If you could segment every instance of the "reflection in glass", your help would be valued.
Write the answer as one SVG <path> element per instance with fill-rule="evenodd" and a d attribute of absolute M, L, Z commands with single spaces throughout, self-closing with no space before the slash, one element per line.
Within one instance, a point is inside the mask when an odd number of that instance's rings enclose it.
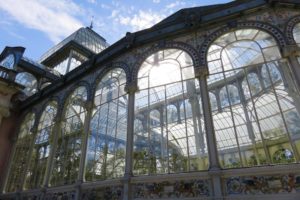
<path fill-rule="evenodd" d="M 20 84 L 26 87 L 25 88 L 23 91 L 24 92 L 26 96 L 30 96 L 37 92 L 37 81 L 35 77 L 31 74 L 27 72 L 21 72 L 23 73 L 18 73 L 15 79 L 15 82 Z"/>
<path fill-rule="evenodd" d="M 81 148 L 82 138 L 84 134 L 83 130 L 83 126 L 85 122 L 86 114 L 86 108 L 87 92 L 85 86 L 80 86 L 74 90 L 72 94 L 69 96 L 65 105 L 64 112 L 63 122 L 61 124 L 61 129 L 58 137 L 57 146 L 55 150 L 54 160 L 50 183 L 52 187 L 53 186 L 68 184 L 74 183 L 77 180 L 81 153 Z"/>
<path fill-rule="evenodd" d="M 56 115 L 57 111 L 57 106 L 56 102 L 50 102 L 47 106 L 43 112 L 39 122 L 38 129 L 34 144 L 30 162 L 25 179 L 25 189 L 31 189 L 38 188 L 42 187 L 44 177 L 50 150 L 52 147 L 53 141 L 52 134 L 55 121 L 54 119 Z"/>
<path fill-rule="evenodd" d="M 15 150 L 14 155 L 12 159 L 12 163 L 8 177 L 8 178 L 5 191 L 8 192 L 14 192 L 18 189 L 21 189 L 22 186 L 20 185 L 24 176 L 25 176 L 26 170 L 25 165 L 26 167 L 27 160 L 29 159 L 30 147 L 34 139 L 33 128 L 35 120 L 35 114 L 31 113 L 28 113 L 25 117 L 21 125 Z"/>
<path fill-rule="evenodd" d="M 9 69 L 14 69 L 15 62 L 15 58 L 13 54 L 10 54 L 4 58 L 0 63 L 0 66 L 2 66 Z"/>
<path fill-rule="evenodd" d="M 97 87 L 94 99 L 94 106 L 92 119 L 90 123 L 90 128 L 88 145 L 85 178 L 87 181 L 102 180 L 120 177 L 124 175 L 126 142 L 127 136 L 127 95 L 124 90 L 126 79 L 125 72 L 121 69 L 117 68 L 110 71 L 102 78 Z"/>

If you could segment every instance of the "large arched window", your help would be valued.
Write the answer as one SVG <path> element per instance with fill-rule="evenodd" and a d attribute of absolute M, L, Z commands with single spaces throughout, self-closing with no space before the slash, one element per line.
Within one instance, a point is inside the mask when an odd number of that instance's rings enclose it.
<path fill-rule="evenodd" d="M 207 152 L 205 140 L 205 134 L 203 130 L 202 117 L 199 104 L 200 96 L 198 81 L 194 77 L 194 71 L 192 59 L 187 53 L 181 50 L 173 49 L 168 49 L 157 52 L 147 58 L 140 68 L 138 75 L 138 84 L 139 90 L 136 94 L 135 99 L 135 115 L 140 117 L 135 120 L 134 147 L 134 157 L 133 169 L 135 175 L 150 174 L 175 173 L 207 169 Z"/>
<path fill-rule="evenodd" d="M 10 169 L 10 173 L 9 173 L 5 191 L 8 192 L 13 192 L 22 187 L 21 184 L 26 172 L 26 167 L 27 161 L 29 157 L 32 142 L 34 138 L 33 128 L 35 121 L 35 114 L 31 113 L 28 113 L 25 117 L 20 129 L 13 158 L 12 160 L 12 164 Z"/>
<path fill-rule="evenodd" d="M 57 139 L 57 146 L 55 152 L 52 172 L 51 176 L 50 185 L 53 186 L 68 184 L 73 183 L 77 180 L 80 160 L 81 154 L 81 147 L 83 135 L 85 134 L 83 129 L 85 121 L 86 115 L 86 110 L 87 92 L 86 87 L 82 86 L 78 86 L 68 98 L 65 104 L 63 119 L 61 125 L 61 129 Z"/>
<path fill-rule="evenodd" d="M 124 176 L 126 142 L 127 136 L 127 95 L 124 90 L 126 79 L 126 75 L 123 69 L 117 68 L 110 71 L 102 78 L 97 87 L 94 99 L 94 106 L 92 119 L 90 123 L 89 140 L 88 144 L 85 179 L 88 181 L 103 180 Z"/>
<path fill-rule="evenodd" d="M 56 115 L 57 111 L 57 104 L 55 101 L 51 101 L 46 107 L 42 114 L 40 119 L 33 149 L 31 156 L 30 164 L 27 170 L 27 173 L 25 179 L 25 184 L 24 189 L 32 189 L 42 187 L 48 160 L 49 154 L 53 144 L 53 129 L 55 121 L 54 119 Z"/>
<path fill-rule="evenodd" d="M 296 89 L 287 63 L 282 60 L 275 39 L 267 33 L 256 29 L 240 29 L 223 35 L 216 39 L 209 48 L 207 57 L 209 70 L 208 85 L 209 91 L 215 91 L 220 87 L 219 93 L 222 109 L 213 112 L 213 120 L 216 137 L 220 163 L 224 168 L 241 167 L 266 164 L 299 161 L 299 142 L 296 135 L 300 134 L 299 129 L 300 125 L 292 121 L 299 121 L 299 95 Z M 274 161 L 272 157 L 274 153 L 279 151 L 283 147 L 289 150 L 296 159 L 287 161 L 283 159 Z"/>

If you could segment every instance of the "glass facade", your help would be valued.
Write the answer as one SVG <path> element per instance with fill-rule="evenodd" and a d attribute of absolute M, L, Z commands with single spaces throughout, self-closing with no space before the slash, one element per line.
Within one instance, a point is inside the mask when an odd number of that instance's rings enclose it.
<path fill-rule="evenodd" d="M 299 94 L 292 79 L 288 63 L 282 60 L 275 40 L 268 34 L 262 31 L 255 29 L 243 29 L 228 33 L 215 40 L 208 50 L 208 58 L 209 76 L 207 80 L 210 92 L 216 94 L 219 98 L 219 105 L 216 105 L 216 97 L 211 98 L 211 104 L 220 107 L 217 109 L 212 109 L 213 120 L 217 142 L 218 152 L 220 162 L 223 168 L 242 167 L 275 163 L 286 163 L 298 161 L 299 147 L 298 135 L 300 128 L 299 123 L 291 123 L 291 120 L 295 122 L 300 122 L 298 109 L 299 101 Z M 284 151 L 288 156 L 283 156 L 279 159 L 277 154 L 281 155 Z"/>
<path fill-rule="evenodd" d="M 42 113 L 37 130 L 32 129 L 35 114 L 29 114 L 25 117 L 17 144 L 14 160 L 6 187 L 7 193 L 21 187 L 27 190 L 43 187 L 47 167 L 51 165 L 49 186 L 58 186 L 75 183 L 79 176 L 80 161 L 83 142 L 87 143 L 86 158 L 84 164 L 84 182 L 96 181 L 120 178 L 124 176 L 126 155 L 128 116 L 128 109 L 134 109 L 134 124 L 132 162 L 132 168 L 134 176 L 165 174 L 208 170 L 209 158 L 205 123 L 199 79 L 195 77 L 193 60 L 187 52 L 177 49 L 164 49 L 156 52 L 146 58 L 139 68 L 137 79 L 138 89 L 135 93 L 134 108 L 128 106 L 128 95 L 125 91 L 126 79 L 125 71 L 120 68 L 113 68 L 99 78 L 96 86 L 91 108 L 88 105 L 88 94 L 86 86 L 78 86 L 65 101 L 62 118 L 54 130 L 57 110 L 57 102 L 50 102 Z M 300 139 L 300 119 L 299 115 L 300 97 L 290 70 L 288 62 L 282 59 L 276 42 L 272 36 L 258 29 L 241 29 L 224 34 L 216 39 L 209 47 L 207 57 L 209 74 L 206 81 L 210 107 L 214 128 L 219 161 L 222 168 L 238 168 L 273 164 L 294 163 L 299 161 Z M 53 164 L 47 162 L 53 148 Z M 22 76 L 30 78 L 30 73 Z M 23 186 L 18 184 L 24 179 Z M 32 148 L 26 144 L 32 143 Z M 84 139 L 88 133 L 86 141 Z"/>
<path fill-rule="evenodd" d="M 20 72 L 16 78 L 16 82 L 26 86 L 24 92 L 29 95 L 41 91 L 22 108 L 27 114 L 23 116 L 19 129 L 3 191 L 9 195 L 19 195 L 23 199 L 174 199 L 208 199 L 212 198 L 229 199 L 240 199 L 247 195 L 262 195 L 286 194 L 299 195 L 300 187 L 300 106 L 299 79 L 300 75 L 298 49 L 289 52 L 289 47 L 300 46 L 300 23 L 289 19 L 295 24 L 292 32 L 295 43 L 291 44 L 285 41 L 287 33 L 282 33 L 266 23 L 239 23 L 233 28 L 224 26 L 219 29 L 213 24 L 211 31 L 197 29 L 168 37 L 165 41 L 147 43 L 148 31 L 142 31 L 135 35 L 128 34 L 120 43 L 125 45 L 114 52 L 119 43 L 109 49 L 103 54 L 96 55 L 92 60 L 73 49 L 61 55 L 53 67 L 65 76 L 52 89 L 50 81 L 39 82 L 39 78 L 28 72 Z M 45 54 L 42 59 L 44 62 L 72 40 L 95 53 L 99 53 L 107 44 L 87 28 L 79 30 Z M 132 37 L 137 40 L 136 46 L 127 46 Z M 78 66 L 83 68 L 67 74 Z M 40 196 L 30 196 L 38 191 Z M 86 74 L 80 74 L 86 69 Z"/>

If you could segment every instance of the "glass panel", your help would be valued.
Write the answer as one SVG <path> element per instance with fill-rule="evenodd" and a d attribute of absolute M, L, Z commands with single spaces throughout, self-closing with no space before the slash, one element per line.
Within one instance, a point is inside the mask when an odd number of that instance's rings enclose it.
<path fill-rule="evenodd" d="M 209 55 L 207 56 L 210 75 L 207 80 L 210 93 L 210 101 L 216 103 L 216 97 L 218 95 L 222 109 L 216 109 L 212 105 L 212 111 L 214 127 L 215 131 L 220 162 L 223 168 L 244 167 L 258 165 L 284 163 L 294 162 L 298 161 L 300 145 L 298 133 L 300 133 L 299 120 L 300 98 L 298 88 L 297 90 L 288 64 L 281 60 L 279 50 L 273 37 L 267 33 L 253 29 L 242 29 L 231 32 L 235 34 L 237 39 L 234 39 L 233 34 L 225 34 L 214 42 L 209 49 Z M 222 49 L 215 47 L 220 45 L 219 40 L 222 40 Z"/>
<path fill-rule="evenodd" d="M 35 120 L 35 115 L 32 113 L 28 113 L 25 117 L 22 124 L 21 125 L 15 150 L 14 155 L 12 159 L 12 163 L 8 177 L 8 178 L 5 191 L 8 192 L 14 192 L 19 189 L 20 190 L 21 189 L 21 185 L 20 184 L 25 175 L 26 171 L 25 167 L 29 158 L 30 150 L 31 145 L 34 139 L 33 130 L 33 128 Z"/>
<path fill-rule="evenodd" d="M 68 184 L 74 183 L 77 179 L 78 176 L 79 164 L 81 153 L 81 141 L 84 134 L 83 130 L 83 126 L 85 122 L 86 112 L 86 108 L 85 108 L 87 97 L 87 92 L 85 87 L 79 86 L 68 98 L 64 110 L 64 115 L 63 120 L 61 124 L 61 129 L 59 134 L 57 143 L 57 147 L 55 151 L 54 160 L 50 183 L 52 187 L 53 186 Z"/>
<path fill-rule="evenodd" d="M 299 47 L 300 45 L 300 23 L 298 23 L 294 26 L 293 31 L 293 36 L 295 41 L 298 45 Z"/>
<path fill-rule="evenodd" d="M 37 92 L 37 81 L 35 77 L 31 74 L 27 72 L 21 72 L 23 73 L 18 73 L 15 79 L 15 82 L 20 84 L 26 87 L 25 88 L 23 91 L 24 92 L 26 96 L 30 96 Z"/>
<path fill-rule="evenodd" d="M 116 68 L 110 71 L 102 78 L 97 88 L 94 99 L 94 106 L 92 119 L 90 123 L 90 127 L 88 145 L 85 178 L 88 181 L 102 180 L 120 177 L 124 176 L 126 142 L 127 136 L 127 110 L 128 98 L 124 91 L 126 80 L 125 72 L 121 69 Z"/>
<path fill-rule="evenodd" d="M 209 91 L 210 104 L 212 111 L 213 111 L 218 109 L 217 99 L 214 93 L 210 92 Z"/>
<path fill-rule="evenodd" d="M 133 166 L 135 175 L 140 175 L 172 173 L 203 170 L 207 168 L 208 159 L 203 121 L 201 113 L 199 89 L 198 81 L 194 79 L 194 75 L 191 57 L 180 50 L 172 49 L 158 52 L 148 57 L 142 65 L 138 75 L 138 84 L 140 91 L 135 94 L 135 114 L 136 118 L 135 122 L 134 145 L 134 161 Z"/>
<path fill-rule="evenodd" d="M 9 69 L 14 69 L 15 62 L 15 58 L 13 54 L 10 54 L 4 58 L 0 63 L 0 66 L 2 66 Z"/>
<path fill-rule="evenodd" d="M 242 83 L 242 86 L 245 98 L 247 99 L 251 98 L 251 95 L 254 96 L 258 94 L 262 89 L 260 82 L 256 73 L 249 73 L 244 79 Z"/>
<path fill-rule="evenodd" d="M 73 41 L 74 42 L 90 50 L 95 54 L 99 53 L 107 47 L 110 46 L 106 42 L 104 38 L 103 38 L 99 35 L 89 28 L 88 27 L 86 28 L 81 28 L 69 36 L 61 42 L 46 52 L 40 59 L 41 63 L 61 49 L 69 43 Z"/>
<path fill-rule="evenodd" d="M 229 85 L 225 86 L 221 89 L 219 94 L 220 98 L 221 106 L 224 107 L 231 105 L 233 105 L 239 103 L 240 101 L 239 93 L 237 87 L 232 85 Z"/>
<path fill-rule="evenodd" d="M 24 189 L 31 189 L 43 187 L 43 181 L 47 164 L 49 153 L 51 148 L 53 144 L 53 140 L 51 140 L 55 121 L 54 119 L 56 115 L 57 111 L 57 106 L 56 102 L 50 102 L 43 112 L 40 120 L 36 137 L 30 162 L 25 179 L 25 184 Z"/>
<path fill-rule="evenodd" d="M 67 73 L 68 61 L 70 59 L 66 58 L 68 59 L 65 59 L 55 66 L 54 69 L 60 73 L 60 74 L 65 75 Z"/>

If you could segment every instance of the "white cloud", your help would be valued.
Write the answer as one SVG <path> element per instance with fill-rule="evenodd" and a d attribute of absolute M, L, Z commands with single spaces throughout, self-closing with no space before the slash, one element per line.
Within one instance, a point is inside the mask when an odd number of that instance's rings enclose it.
<path fill-rule="evenodd" d="M 97 3 L 96 0 L 87 0 L 88 3 L 92 3 L 93 4 Z"/>
<path fill-rule="evenodd" d="M 160 3 L 160 0 L 153 0 L 153 3 Z"/>
<path fill-rule="evenodd" d="M 103 9 L 107 9 L 107 10 L 111 8 L 109 5 L 105 4 L 101 4 L 100 7 Z"/>
<path fill-rule="evenodd" d="M 178 6 L 182 6 L 186 4 L 185 2 L 180 1 L 176 1 L 176 2 L 166 5 L 167 10 L 168 9 L 171 9 L 177 7 Z"/>
<path fill-rule="evenodd" d="M 0 3 L 0 10 L 7 12 L 10 16 L 14 20 L 26 27 L 44 32 L 55 44 L 79 28 L 83 26 L 82 22 L 77 19 L 75 13 L 81 13 L 82 9 L 70 0 L 63 0 L 59 1 L 53 0 L 5 0 Z"/>
<path fill-rule="evenodd" d="M 139 14 L 134 14 L 133 16 L 129 16 L 123 17 L 125 16 L 119 16 L 117 20 L 120 24 L 124 25 L 129 26 L 131 27 L 132 31 L 138 31 L 144 29 L 149 28 L 160 21 L 166 16 L 162 15 L 161 15 L 150 10 L 146 11 L 141 10 L 137 13 Z"/>
<path fill-rule="evenodd" d="M 120 11 L 118 10 L 112 10 L 112 12 L 110 18 L 114 18 L 117 17 L 117 16 Z"/>

